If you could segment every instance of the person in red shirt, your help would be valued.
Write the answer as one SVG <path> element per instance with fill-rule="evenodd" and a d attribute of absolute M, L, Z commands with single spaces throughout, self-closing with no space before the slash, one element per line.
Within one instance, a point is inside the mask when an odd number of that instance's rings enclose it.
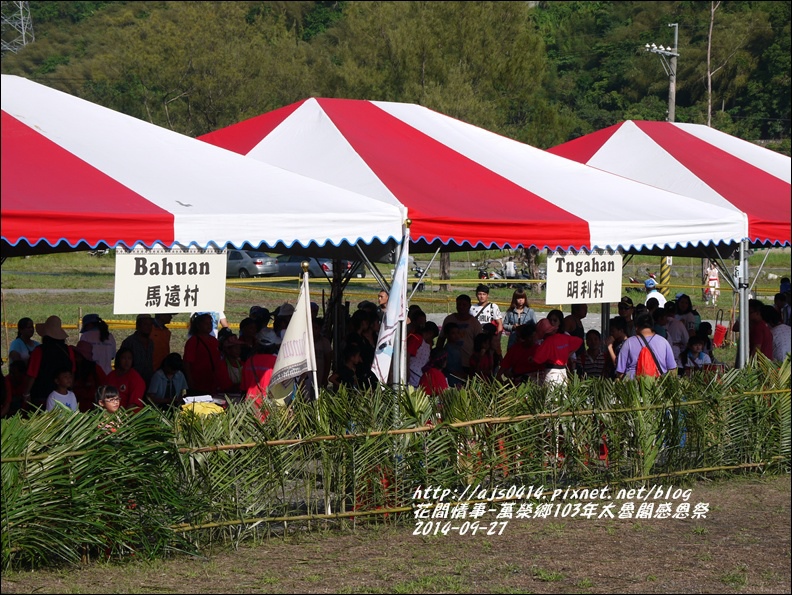
<path fill-rule="evenodd" d="M 567 365 L 570 355 L 577 351 L 583 344 L 583 340 L 578 337 L 574 337 L 558 331 L 559 327 L 555 326 L 546 318 L 538 322 L 536 336 L 544 339 L 536 351 L 533 359 L 535 363 L 545 365 L 546 371 L 544 383 L 553 385 L 564 384 L 567 379 Z"/>
<path fill-rule="evenodd" d="M 220 367 L 222 363 L 218 339 L 212 336 L 213 324 L 211 313 L 202 313 L 194 316 L 191 322 L 190 332 L 191 336 L 185 344 L 183 359 L 185 374 L 191 395 L 213 394 L 219 392 L 220 388 L 218 380 Z"/>
<path fill-rule="evenodd" d="M 509 348 L 500 366 L 498 376 L 508 378 L 518 382 L 529 380 L 539 381 L 539 372 L 544 371 L 544 365 L 536 363 L 533 358 L 539 346 L 535 343 L 536 325 L 533 321 L 528 321 L 517 328 L 518 341 Z"/>
<path fill-rule="evenodd" d="M 251 391 L 256 392 L 260 392 L 265 394 L 268 387 L 271 371 L 274 367 L 277 359 L 276 355 L 272 353 L 273 346 L 259 344 L 255 353 L 244 362 L 241 373 L 240 391 L 243 395 L 247 394 Z"/>
<path fill-rule="evenodd" d="M 474 345 L 470 360 L 470 374 L 485 379 L 492 379 L 495 367 L 495 352 L 491 345 L 492 341 L 492 335 L 483 332 L 476 336 L 474 340 Z"/>
<path fill-rule="evenodd" d="M 76 395 L 80 412 L 87 412 L 95 409 L 95 397 L 97 389 L 101 386 L 106 384 L 106 375 L 101 366 L 93 361 L 93 345 L 86 341 L 79 341 L 74 349 L 75 359 L 75 368 L 72 387 L 72 392 Z"/>
<path fill-rule="evenodd" d="M 121 398 L 120 407 L 137 412 L 145 406 L 143 400 L 146 390 L 146 385 L 142 377 L 133 367 L 133 354 L 131 349 L 127 347 L 121 347 L 118 351 L 115 358 L 114 369 L 106 378 L 105 383 L 116 388 Z"/>
<path fill-rule="evenodd" d="M 761 316 L 761 309 L 764 304 L 761 300 L 751 299 L 749 302 L 749 356 L 753 357 L 759 350 L 772 361 L 773 357 L 773 339 L 772 332 Z"/>

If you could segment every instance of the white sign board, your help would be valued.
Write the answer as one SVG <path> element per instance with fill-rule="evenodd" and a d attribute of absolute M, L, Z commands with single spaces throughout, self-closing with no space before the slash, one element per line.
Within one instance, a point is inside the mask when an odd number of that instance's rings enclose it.
<path fill-rule="evenodd" d="M 217 311 L 223 311 L 225 306 L 226 254 L 217 250 L 183 249 L 177 247 L 170 249 L 163 248 L 155 249 L 136 248 L 131 251 L 116 249 L 114 314 L 168 313 Z"/>
<path fill-rule="evenodd" d="M 553 253 L 548 254 L 547 271 L 547 287 L 546 304 L 600 303 L 620 302 L 622 287 L 622 257 L 621 253 L 593 252 L 591 254 Z"/>

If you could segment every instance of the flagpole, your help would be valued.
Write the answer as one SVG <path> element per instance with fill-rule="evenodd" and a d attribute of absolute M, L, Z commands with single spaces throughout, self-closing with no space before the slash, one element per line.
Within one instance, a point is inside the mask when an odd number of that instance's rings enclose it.
<path fill-rule="evenodd" d="M 303 270 L 303 283 L 305 295 L 307 299 L 303 300 L 305 312 L 308 321 L 307 338 L 308 340 L 307 353 L 312 371 L 313 383 L 316 401 L 318 402 L 319 398 L 319 390 L 315 350 L 313 332 L 313 322 L 310 305 L 310 297 L 309 276 L 308 272 L 309 266 L 309 261 L 304 261 L 300 264 Z"/>
<path fill-rule="evenodd" d="M 402 300 L 404 315 L 400 321 L 399 356 L 400 354 L 399 365 L 399 382 L 402 388 L 405 387 L 408 381 L 407 356 L 407 351 L 406 347 L 407 339 L 407 312 L 408 308 L 407 297 L 407 284 L 405 283 L 402 289 L 403 293 Z M 404 228 L 403 243 L 402 250 L 406 251 L 406 256 L 405 260 L 409 261 L 409 253 L 410 231 L 411 219 L 406 219 Z"/>
<path fill-rule="evenodd" d="M 386 385 L 390 382 L 394 388 L 398 386 L 406 371 L 406 351 L 404 347 L 406 340 L 404 320 L 406 312 L 407 263 L 409 234 L 405 231 L 402 241 L 396 268 L 394 272 L 389 294 L 389 298 L 378 336 L 372 370 L 381 384 Z"/>

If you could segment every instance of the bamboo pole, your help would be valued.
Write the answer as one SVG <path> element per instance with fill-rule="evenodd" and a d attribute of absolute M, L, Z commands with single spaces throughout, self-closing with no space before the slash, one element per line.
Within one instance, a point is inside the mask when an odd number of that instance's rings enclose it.
<path fill-rule="evenodd" d="M 517 416 L 484 418 L 462 422 L 444 423 L 439 425 L 421 426 L 410 428 L 338 435 L 323 435 L 304 438 L 271 440 L 262 442 L 253 442 L 195 447 L 183 447 L 178 449 L 179 454 L 193 454 L 234 450 L 248 448 L 282 446 L 292 446 L 326 441 L 364 439 L 376 437 L 403 435 L 435 431 L 445 428 L 461 428 L 479 425 L 492 425 L 514 423 L 532 420 L 540 420 L 647 411 L 663 409 L 674 407 L 683 408 L 707 403 L 702 399 L 669 404 L 666 403 L 633 408 L 576 410 L 566 412 L 531 414 Z M 94 450 L 81 450 L 61 453 L 54 455 L 46 454 L 1 458 L 0 464 L 14 462 L 37 461 L 45 460 L 52 456 L 70 457 L 90 454 Z M 789 389 L 774 389 L 765 391 L 746 392 L 725 396 L 720 400 L 725 401 L 755 395 L 788 394 Z"/>

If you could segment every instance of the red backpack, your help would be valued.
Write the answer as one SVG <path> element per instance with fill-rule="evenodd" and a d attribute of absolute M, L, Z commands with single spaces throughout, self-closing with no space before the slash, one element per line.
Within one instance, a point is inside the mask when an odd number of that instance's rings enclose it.
<path fill-rule="evenodd" d="M 661 374 L 661 368 L 654 353 L 649 346 L 649 343 L 643 335 L 638 334 L 644 345 L 641 349 L 638 356 L 635 375 L 636 377 L 640 376 L 659 377 Z"/>

